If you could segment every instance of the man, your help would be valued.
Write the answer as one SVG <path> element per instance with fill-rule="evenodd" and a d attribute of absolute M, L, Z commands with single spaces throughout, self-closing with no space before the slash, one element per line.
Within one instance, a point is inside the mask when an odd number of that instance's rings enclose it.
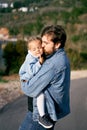
<path fill-rule="evenodd" d="M 52 25 L 44 28 L 41 35 L 42 39 L 42 46 L 44 50 L 44 52 L 46 56 L 46 61 L 43 63 L 41 68 L 37 74 L 28 82 L 23 83 L 22 88 L 23 92 L 27 95 L 34 98 L 33 105 L 33 119 L 34 121 L 31 121 L 32 115 L 32 113 L 29 112 L 24 122 L 21 127 L 20 130 L 36 130 L 34 129 L 42 130 L 46 130 L 46 129 L 39 125 L 37 121 L 38 121 L 39 116 L 36 104 L 36 102 L 35 98 L 43 91 L 45 91 L 47 113 L 49 113 L 54 125 L 52 126 L 54 127 L 49 130 L 53 130 L 55 125 L 55 123 L 58 119 L 62 118 L 68 114 L 70 113 L 69 93 L 70 83 L 70 66 L 69 61 L 66 54 L 64 50 L 66 39 L 66 34 L 64 30 L 61 26 L 57 25 L 56 26 Z M 25 127 L 25 123 L 26 124 L 26 128 Z M 27 121 L 26 119 L 28 117 Z M 34 122 L 35 120 L 37 122 Z M 31 127 L 31 128 L 28 127 L 32 126 Z"/>

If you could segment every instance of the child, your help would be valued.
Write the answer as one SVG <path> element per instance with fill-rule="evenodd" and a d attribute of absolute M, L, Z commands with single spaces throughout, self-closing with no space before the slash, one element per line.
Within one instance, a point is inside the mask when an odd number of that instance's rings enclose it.
<path fill-rule="evenodd" d="M 33 37 L 29 39 L 28 44 L 28 53 L 24 62 L 21 67 L 19 71 L 20 79 L 21 81 L 26 82 L 30 80 L 39 70 L 45 59 L 43 55 L 42 41 L 41 40 L 39 37 Z M 51 128 L 53 125 L 50 119 L 45 113 L 45 101 L 44 94 L 42 91 L 42 94 L 41 92 L 37 98 L 37 105 L 38 111 L 40 115 L 39 119 L 39 123 L 44 127 L 47 128 Z"/>

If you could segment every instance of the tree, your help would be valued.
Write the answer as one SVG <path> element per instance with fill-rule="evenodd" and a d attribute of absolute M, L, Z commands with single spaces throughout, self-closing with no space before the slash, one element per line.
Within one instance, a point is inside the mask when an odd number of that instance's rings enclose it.
<path fill-rule="evenodd" d="M 21 8 L 22 6 L 22 2 L 21 1 L 18 1 L 14 2 L 14 8 L 17 9 Z"/>

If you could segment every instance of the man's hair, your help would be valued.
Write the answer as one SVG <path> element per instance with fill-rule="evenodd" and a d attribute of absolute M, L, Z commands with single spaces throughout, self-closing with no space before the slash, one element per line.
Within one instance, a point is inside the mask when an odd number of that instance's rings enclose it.
<path fill-rule="evenodd" d="M 53 43 L 55 44 L 59 42 L 61 43 L 60 49 L 61 47 L 62 49 L 65 45 L 66 39 L 66 33 L 62 26 L 58 25 L 49 25 L 51 26 L 47 26 L 42 30 L 41 37 L 43 37 L 45 35 L 51 36 L 51 41 L 55 42 Z"/>

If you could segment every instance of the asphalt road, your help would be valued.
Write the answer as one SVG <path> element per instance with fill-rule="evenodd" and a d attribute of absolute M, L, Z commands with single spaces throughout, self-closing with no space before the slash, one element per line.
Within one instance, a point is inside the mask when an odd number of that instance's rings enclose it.
<path fill-rule="evenodd" d="M 56 123 L 55 130 L 87 130 L 87 78 L 83 78 L 85 79 L 81 79 L 73 80 L 71 82 L 71 87 L 70 91 L 71 99 L 71 114 L 70 114 L 66 117 L 60 120 Z M 23 96 L 19 98 L 13 102 L 7 105 L 1 110 L 0 111 L 0 130 L 18 130 L 18 128 L 23 119 L 26 114 L 27 110 L 27 98 L 24 96 Z"/>

